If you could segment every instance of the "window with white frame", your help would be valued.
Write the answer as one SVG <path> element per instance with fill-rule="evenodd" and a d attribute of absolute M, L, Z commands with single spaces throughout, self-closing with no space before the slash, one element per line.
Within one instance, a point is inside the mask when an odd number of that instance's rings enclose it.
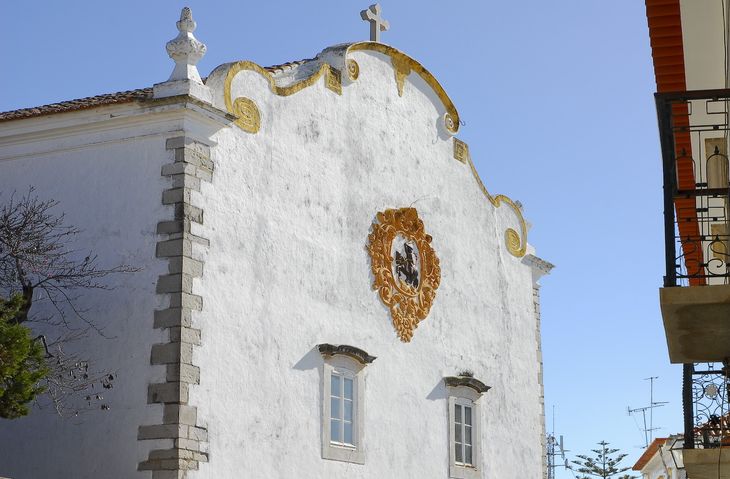
<path fill-rule="evenodd" d="M 454 406 L 454 428 L 453 433 L 454 439 L 453 443 L 454 451 L 454 461 L 457 465 L 469 467 L 474 467 L 474 436 L 473 432 L 474 428 L 474 403 L 468 399 L 456 398 Z"/>
<path fill-rule="evenodd" d="M 322 458 L 327 459 L 363 464 L 365 460 L 365 450 L 363 442 L 364 392 L 364 367 L 376 359 L 361 349 L 346 345 L 319 344 L 318 348 L 323 357 L 322 416 Z"/>
<path fill-rule="evenodd" d="M 356 447 L 356 442 L 354 436 L 354 422 L 356 409 L 355 404 L 355 385 L 357 380 L 352 371 L 342 368 L 334 368 L 330 373 L 330 440 L 331 444 L 349 447 Z"/>
<path fill-rule="evenodd" d="M 478 401 L 483 393 L 490 388 L 480 381 L 469 375 L 443 378 L 448 390 L 449 436 L 448 440 L 450 461 L 449 468 L 449 478 L 472 479 L 481 477 L 480 450 L 480 440 L 481 436 L 479 406 Z"/>

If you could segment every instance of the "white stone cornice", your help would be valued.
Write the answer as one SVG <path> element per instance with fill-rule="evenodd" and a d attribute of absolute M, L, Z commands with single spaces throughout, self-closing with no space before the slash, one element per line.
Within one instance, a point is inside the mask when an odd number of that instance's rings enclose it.
<path fill-rule="evenodd" d="M 553 264 L 546 261 L 532 254 L 528 254 L 523 257 L 522 262 L 527 265 L 531 268 L 532 274 L 533 283 L 537 284 L 541 277 L 546 275 L 550 273 L 555 266 Z"/>
<path fill-rule="evenodd" d="M 208 138 L 216 131 L 229 126 L 233 119 L 230 115 L 209 105 L 187 97 L 182 97 L 150 102 L 144 105 L 115 105 L 95 110 L 87 110 L 61 115 L 19 120 L 17 129 L 0 128 L 0 162 L 8 160 L 57 154 L 63 151 L 71 151 L 105 143 L 112 143 L 150 136 L 164 135 L 171 131 L 181 130 L 186 123 L 186 134 Z M 62 144 L 58 143 L 58 139 L 63 139 Z"/>

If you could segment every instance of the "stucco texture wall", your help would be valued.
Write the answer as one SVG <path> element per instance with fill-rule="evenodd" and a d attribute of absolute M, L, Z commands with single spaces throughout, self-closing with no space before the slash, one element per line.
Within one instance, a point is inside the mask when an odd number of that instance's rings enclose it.
<path fill-rule="evenodd" d="M 163 306 L 155 292 L 156 277 L 164 272 L 165 264 L 155 258 L 156 223 L 170 214 L 159 201 L 166 181 L 160 176 L 160 165 L 170 161 L 163 136 L 148 136 L 150 128 L 89 132 L 78 126 L 76 130 L 67 130 L 54 138 L 50 134 L 44 139 L 0 139 L 0 201 L 7 202 L 11 194 L 23 195 L 31 185 L 40 199 L 54 199 L 59 203 L 53 213 L 64 214 L 66 223 L 82 230 L 70 246 L 82 258 L 90 252 L 97 255 L 99 265 L 106 268 L 124 264 L 140 269 L 135 273 L 106 277 L 112 290 L 82 290 L 74 292 L 78 297 L 76 305 L 107 337 L 89 330 L 83 339 L 65 345 L 67 355 L 77 351 L 80 358 L 89 360 L 91 371 L 109 371 L 114 374 L 113 389 L 80 391 L 67 405 L 80 405 L 80 415 L 62 418 L 50 407 L 33 410 L 30 416 L 16 420 L 0 420 L 0 475 L 15 479 L 137 477 L 137 464 L 155 444 L 136 441 L 138 425 L 159 421 L 161 406 L 147 406 L 147 385 L 164 379 L 164 368 L 150 365 L 150 345 L 162 341 L 162 331 L 153 329 L 153 311 Z M 19 130 L 53 130 L 55 119 L 28 120 Z M 36 295 L 33 312 L 41 316 L 52 311 L 41 295 Z M 104 401 L 93 401 L 93 409 L 88 409 L 83 397 L 102 393 Z M 69 332 L 55 327 L 48 339 Z M 111 406 L 107 412 L 100 409 L 101 403 Z M 71 325 L 78 327 L 84 324 L 75 320 Z"/>
<path fill-rule="evenodd" d="M 194 315 L 194 327 L 202 329 L 202 345 L 194 350 L 194 361 L 201 369 L 200 385 L 191 390 L 191 401 L 209 432 L 209 462 L 190 474 L 190 478 L 271 477 L 431 478 L 448 476 L 447 392 L 441 379 L 467 369 L 492 388 L 481 399 L 482 477 L 509 479 L 541 476 L 540 421 L 537 344 L 530 269 L 505 248 L 504 232 L 509 226 L 519 230 L 515 214 L 506 206 L 495 208 L 485 197 L 467 165 L 453 159 L 453 141 L 441 127 L 444 106 L 420 76 L 411 73 L 399 98 L 390 57 L 374 52 L 352 52 L 361 69 L 357 81 L 345 82 L 341 96 L 325 88 L 323 81 L 286 98 L 272 93 L 265 79 L 255 72 L 242 72 L 233 80 L 233 94 L 254 99 L 261 112 L 261 130 L 253 135 L 234 127 L 219 133 L 211 155 L 216 167 L 212 183 L 203 185 L 199 200 L 205 211 L 205 223 L 193 232 L 211 240 L 208 248 L 196 245 L 195 254 L 206 263 L 203 276 L 194 283 L 194 292 L 204 298 L 203 311 Z M 410 344 L 399 341 L 388 312 L 373 288 L 366 242 L 377 211 L 415 206 L 440 260 L 442 278 L 431 313 L 418 327 Z M 321 459 L 321 358 L 314 346 L 324 343 L 355 345 L 378 358 L 366 368 L 364 432 L 365 465 Z M 221 79 L 208 80 L 220 100 Z"/>

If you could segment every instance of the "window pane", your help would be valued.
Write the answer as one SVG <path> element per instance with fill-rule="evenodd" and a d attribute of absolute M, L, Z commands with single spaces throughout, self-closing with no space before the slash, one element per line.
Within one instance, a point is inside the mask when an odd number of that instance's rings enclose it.
<path fill-rule="evenodd" d="M 472 450 L 472 446 L 467 445 L 466 447 L 465 445 L 465 458 L 464 463 L 466 464 L 473 465 Z"/>
<path fill-rule="evenodd" d="M 454 439 L 456 443 L 462 443 L 462 426 L 459 424 L 454 424 Z"/>
<path fill-rule="evenodd" d="M 470 407 L 464 406 L 464 415 L 465 417 L 464 424 L 472 426 L 472 408 Z"/>
<path fill-rule="evenodd" d="M 462 406 L 460 405 L 455 405 L 455 422 L 460 424 L 462 421 L 462 416 L 461 412 L 462 410 Z"/>
<path fill-rule="evenodd" d="M 341 419 L 340 404 L 340 399 L 336 397 L 331 397 L 331 418 L 336 419 Z"/>
<path fill-rule="evenodd" d="M 341 433 L 340 429 L 341 427 L 341 423 L 339 420 L 333 419 L 331 421 L 331 427 L 330 434 L 332 443 L 333 442 L 341 442 Z"/>
<path fill-rule="evenodd" d="M 352 421 L 353 419 L 353 402 L 345 399 L 344 404 L 344 420 L 348 421 Z"/>
<path fill-rule="evenodd" d="M 457 443 L 456 445 L 455 443 L 455 462 L 460 463 L 464 462 L 463 461 L 462 450 L 462 445 Z"/>
<path fill-rule="evenodd" d="M 349 444 L 354 444 L 353 439 L 353 426 L 351 422 L 345 422 L 344 425 L 344 441 L 342 442 Z"/>
<path fill-rule="evenodd" d="M 340 385 L 340 377 L 332 373 L 331 378 L 331 395 L 334 396 L 341 396 Z"/>
<path fill-rule="evenodd" d="M 344 397 L 348 399 L 353 399 L 353 380 L 349 378 L 344 378 Z"/>
<path fill-rule="evenodd" d="M 464 436 L 464 444 L 468 445 L 472 445 L 472 427 L 470 426 L 465 426 Z"/>

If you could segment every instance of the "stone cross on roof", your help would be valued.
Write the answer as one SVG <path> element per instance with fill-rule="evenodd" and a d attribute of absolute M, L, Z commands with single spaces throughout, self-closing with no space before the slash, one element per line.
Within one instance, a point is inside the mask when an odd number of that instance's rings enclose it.
<path fill-rule="evenodd" d="M 361 18 L 366 21 L 370 22 L 370 41 L 376 42 L 380 42 L 380 32 L 389 30 L 389 22 L 384 19 L 381 15 L 381 9 L 380 5 L 376 3 L 376 4 L 369 6 L 368 9 L 361 11 Z"/>

